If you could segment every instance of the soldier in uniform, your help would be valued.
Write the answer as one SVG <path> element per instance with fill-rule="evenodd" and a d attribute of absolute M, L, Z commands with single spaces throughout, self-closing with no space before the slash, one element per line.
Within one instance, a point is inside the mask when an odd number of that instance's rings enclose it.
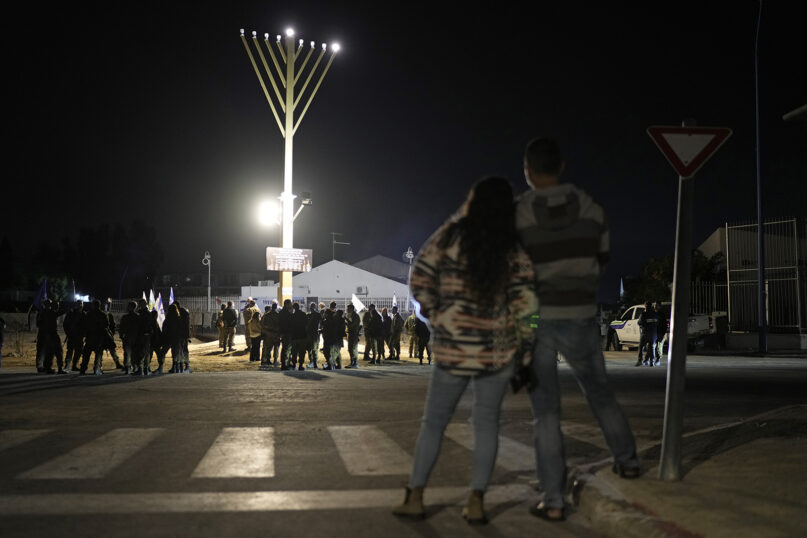
<path fill-rule="evenodd" d="M 266 305 L 264 315 L 261 320 L 261 333 L 263 341 L 263 346 L 261 366 L 269 366 L 274 362 L 275 367 L 278 363 L 278 350 L 280 342 L 279 314 L 277 310 L 277 302 L 273 301 L 271 307 Z"/>
<path fill-rule="evenodd" d="M 362 327 L 365 337 L 365 348 L 363 358 L 363 360 L 374 363 L 377 355 L 377 350 L 375 341 L 371 327 L 375 305 L 371 304 L 370 307 L 373 310 L 368 309 L 362 316 Z"/>
<path fill-rule="evenodd" d="M 379 355 L 381 359 L 385 358 L 385 345 L 388 349 L 392 328 L 392 320 L 386 307 L 383 307 L 381 311 L 382 325 L 382 332 L 381 337 L 378 342 Z M 390 349 L 390 355 L 393 353 Z"/>
<path fill-rule="evenodd" d="M 349 365 L 346 365 L 346 368 L 358 368 L 358 343 L 361 326 L 361 321 L 358 314 L 355 312 L 355 308 L 353 304 L 347 304 L 347 312 L 345 315 L 345 322 L 346 328 L 348 353 L 350 360 Z"/>
<path fill-rule="evenodd" d="M 279 313 L 279 325 L 281 337 L 281 370 L 287 370 L 292 348 L 292 304 L 290 300 L 286 299 Z"/>
<path fill-rule="evenodd" d="M 226 345 L 227 347 L 226 338 L 226 331 L 224 322 L 223 317 L 224 312 L 227 307 L 226 304 L 222 304 L 217 318 L 216 325 L 218 329 L 219 337 L 219 347 L 226 351 Z"/>
<path fill-rule="evenodd" d="M 123 366 L 120 361 L 116 351 L 116 344 L 114 339 L 114 335 L 117 328 L 114 318 L 111 312 L 111 300 L 108 300 L 106 306 L 105 314 L 108 319 L 108 330 L 105 336 L 105 350 L 109 352 L 115 364 L 115 368 L 122 370 Z"/>
<path fill-rule="evenodd" d="M 345 323 L 342 310 L 337 310 L 329 316 L 325 329 L 326 339 L 330 345 L 330 352 L 328 362 L 329 369 L 342 369 L 341 358 L 341 349 L 343 346 L 343 340 L 345 336 Z"/>
<path fill-rule="evenodd" d="M 127 304 L 127 313 L 122 316 L 119 326 L 119 334 L 122 341 L 123 351 L 124 373 L 129 375 L 132 371 L 132 364 L 134 356 L 134 350 L 138 335 L 139 327 L 139 322 L 138 315 L 135 311 L 137 306 L 137 302 L 131 301 Z"/>
<path fill-rule="evenodd" d="M 429 345 L 429 341 L 431 334 L 428 325 L 419 318 L 416 318 L 416 326 L 415 328 L 417 336 L 418 346 L 418 350 L 417 355 L 421 364 L 423 364 L 424 350 L 427 352 L 428 364 L 431 364 L 431 350 Z"/>
<path fill-rule="evenodd" d="M 133 375 L 149 375 L 149 364 L 152 351 L 151 349 L 154 320 L 152 317 L 147 305 L 146 300 L 141 298 L 138 302 L 137 314 L 139 323 L 137 337 L 134 352 L 136 363 Z"/>
<path fill-rule="evenodd" d="M 89 364 L 89 359 L 91 354 L 95 352 L 93 372 L 96 375 L 102 375 L 102 360 L 108 332 L 108 318 L 105 312 L 101 311 L 101 305 L 100 301 L 96 299 L 91 303 L 91 307 L 85 318 L 86 335 L 86 339 L 80 371 L 80 375 L 85 375 Z"/>
<path fill-rule="evenodd" d="M 306 331 L 307 321 L 307 317 L 300 307 L 299 303 L 295 302 L 292 306 L 292 312 L 290 316 L 290 333 L 289 333 L 291 344 L 290 360 L 287 368 L 294 369 L 296 362 L 298 365 L 298 370 L 305 370 L 304 364 L 308 341 Z"/>
<path fill-rule="evenodd" d="M 405 328 L 408 334 L 409 338 L 409 358 L 416 357 L 418 350 L 418 346 L 416 328 L 416 321 L 417 319 L 414 312 L 405 320 Z"/>
<path fill-rule="evenodd" d="M 391 359 L 400 360 L 400 342 L 404 324 L 404 321 L 401 315 L 399 314 L 397 305 L 392 307 L 391 325 L 391 329 L 389 343 L 390 356 L 388 357 Z"/>
<path fill-rule="evenodd" d="M 41 367 L 37 371 L 48 373 L 57 373 L 52 367 L 54 355 L 57 358 L 58 374 L 67 374 L 63 367 L 63 353 L 61 340 L 58 334 L 57 323 L 58 315 L 58 303 L 54 304 L 51 300 L 45 300 L 43 310 L 38 313 L 37 320 L 38 332 L 37 341 L 39 352 L 37 358 L 41 357 Z"/>
<path fill-rule="evenodd" d="M 177 345 L 177 368 L 176 373 L 191 373 L 189 362 L 189 350 L 188 346 L 190 338 L 190 312 L 177 301 L 172 304 L 175 304 L 178 313 L 177 335 L 175 341 L 175 345 Z M 172 356 L 174 353 L 174 348 L 172 348 Z"/>
<path fill-rule="evenodd" d="M 376 354 L 375 359 L 371 361 L 371 364 L 381 364 L 381 360 L 383 359 L 383 345 L 382 341 L 383 335 L 383 321 L 374 304 L 370 304 L 368 313 L 370 314 L 369 327 L 370 336 L 375 346 Z"/>
<path fill-rule="evenodd" d="M 66 341 L 67 349 L 65 359 L 65 369 L 69 368 L 73 371 L 79 371 L 79 362 L 83 348 L 84 330 L 84 321 L 83 302 L 79 300 L 74 303 L 73 307 L 67 312 L 63 321 L 63 328 L 66 335 Z"/>
<path fill-rule="evenodd" d="M 316 308 L 316 303 L 310 302 L 308 310 L 306 328 L 306 333 L 308 341 L 307 347 L 307 351 L 309 359 L 309 366 L 317 369 L 320 329 L 320 324 L 322 317 Z"/>
<path fill-rule="evenodd" d="M 643 364 L 649 366 L 653 366 L 657 355 L 658 325 L 658 317 L 652 303 L 646 301 L 645 308 L 640 317 L 638 323 L 641 332 L 638 353 L 638 359 L 635 366 L 639 366 Z M 645 354 L 643 359 L 643 349 Z"/>
<path fill-rule="evenodd" d="M 227 302 L 227 307 L 222 314 L 222 318 L 224 326 L 226 347 L 222 352 L 232 352 L 234 347 L 234 338 L 236 329 L 238 322 L 238 315 L 233 306 L 232 300 Z"/>

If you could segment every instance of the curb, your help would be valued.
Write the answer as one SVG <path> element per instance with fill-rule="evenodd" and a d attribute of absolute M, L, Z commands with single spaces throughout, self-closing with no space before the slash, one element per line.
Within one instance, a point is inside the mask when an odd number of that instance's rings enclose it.
<path fill-rule="evenodd" d="M 589 521 L 593 530 L 605 537 L 624 538 L 701 538 L 701 534 L 695 533 L 679 526 L 673 522 L 665 520 L 645 506 L 628 500 L 613 486 L 596 474 L 581 472 L 575 476 L 573 491 L 573 500 L 579 514 Z M 611 472 L 607 466 L 602 472 Z"/>

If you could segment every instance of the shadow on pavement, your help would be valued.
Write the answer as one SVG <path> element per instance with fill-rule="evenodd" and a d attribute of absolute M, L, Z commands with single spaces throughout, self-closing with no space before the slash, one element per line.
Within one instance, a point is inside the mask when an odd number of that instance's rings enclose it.
<path fill-rule="evenodd" d="M 0 397 L 4 396 L 49 390 L 65 389 L 80 386 L 94 386 L 145 381 L 163 376 L 158 374 L 147 376 L 138 376 L 126 375 L 117 371 L 99 376 L 93 375 L 80 375 L 73 373 L 68 375 L 46 374 L 8 374 L 0 377 Z"/>

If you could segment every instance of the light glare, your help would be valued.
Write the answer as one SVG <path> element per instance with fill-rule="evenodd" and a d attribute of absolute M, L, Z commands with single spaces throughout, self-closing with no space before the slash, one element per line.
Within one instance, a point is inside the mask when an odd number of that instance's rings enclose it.
<path fill-rule="evenodd" d="M 279 203 L 273 200 L 265 200 L 259 204 L 257 211 L 258 222 L 264 226 L 272 226 L 280 224 L 281 209 Z"/>
<path fill-rule="evenodd" d="M 333 52 L 338 52 L 340 49 L 340 45 L 337 43 L 335 43 L 331 45 L 331 48 Z"/>
<path fill-rule="evenodd" d="M 287 28 L 285 32 L 288 37 L 293 37 L 294 35 L 295 34 L 293 29 L 291 28 Z"/>

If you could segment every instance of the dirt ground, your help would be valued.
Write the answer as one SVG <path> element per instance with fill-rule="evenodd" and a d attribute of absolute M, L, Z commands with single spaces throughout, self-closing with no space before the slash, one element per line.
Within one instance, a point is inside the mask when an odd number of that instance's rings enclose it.
<path fill-rule="evenodd" d="M 235 351 L 222 354 L 217 341 L 206 342 L 198 339 L 192 339 L 189 345 L 190 363 L 193 372 L 214 372 L 248 370 L 258 370 L 259 363 L 249 362 L 249 353 L 246 349 L 244 335 L 236 335 L 235 340 Z M 36 371 L 36 332 L 22 332 L 6 331 L 2 351 L 2 368 L 15 367 L 29 367 L 32 371 Z M 402 358 L 401 362 L 410 362 L 416 365 L 417 359 L 408 359 L 408 339 L 404 338 L 401 344 Z M 114 363 L 109 353 L 105 351 L 102 368 L 106 371 L 115 371 Z M 349 364 L 346 347 L 342 347 L 342 364 Z M 166 356 L 164 368 L 167 372 L 171 365 L 171 356 L 170 351 Z M 116 338 L 118 356 L 122 361 L 123 353 L 120 341 Z M 361 359 L 365 346 L 360 342 L 359 347 L 360 365 L 366 365 Z M 157 368 L 156 356 L 152 356 L 151 369 Z M 321 367 L 324 362 L 322 354 L 318 363 Z M 64 335 L 60 334 L 62 340 L 64 353 Z"/>

